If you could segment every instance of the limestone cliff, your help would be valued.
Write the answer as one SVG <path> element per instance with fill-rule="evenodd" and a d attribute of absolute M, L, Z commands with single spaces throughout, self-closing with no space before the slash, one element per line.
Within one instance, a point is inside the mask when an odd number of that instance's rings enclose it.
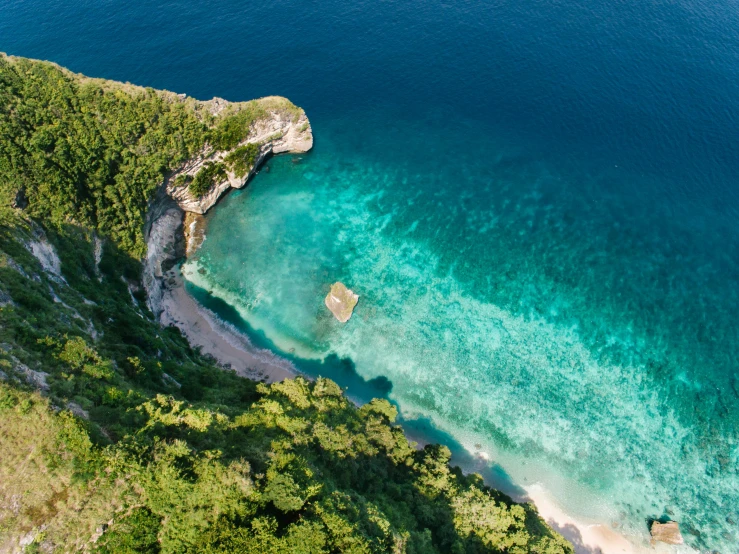
<path fill-rule="evenodd" d="M 313 137 L 309 121 L 302 109 L 296 107 L 285 98 L 277 97 L 268 97 L 254 101 L 262 111 L 262 115 L 253 124 L 247 137 L 238 144 L 236 148 L 250 143 L 259 146 L 259 152 L 251 168 L 244 177 L 237 177 L 233 172 L 227 171 L 226 178 L 217 182 L 201 197 L 193 197 L 187 185 L 177 187 L 175 183 L 179 175 L 195 176 L 207 162 L 221 162 L 232 150 L 214 150 L 207 145 L 200 155 L 188 161 L 168 178 L 148 209 L 145 230 L 147 253 L 144 263 L 143 279 L 148 295 L 149 308 L 158 317 L 161 312 L 161 304 L 164 288 L 169 286 L 164 275 L 186 252 L 191 253 L 202 240 L 202 229 L 196 229 L 200 236 L 192 237 L 191 220 L 186 222 L 188 227 L 184 229 L 183 222 L 187 213 L 204 214 L 231 188 L 242 188 L 254 174 L 268 155 L 288 152 L 303 153 L 312 149 Z M 204 102 L 197 102 L 180 95 L 180 100 L 195 103 L 217 117 L 229 113 L 236 113 L 250 103 L 233 103 L 217 98 Z"/>
<path fill-rule="evenodd" d="M 256 171 L 268 155 L 288 152 L 304 153 L 310 150 L 313 144 L 312 128 L 303 110 L 295 107 L 285 99 L 277 97 L 269 97 L 256 102 L 264 102 L 266 106 L 267 116 L 255 122 L 248 137 L 237 145 L 256 144 L 259 148 L 259 153 L 250 171 L 242 178 L 227 170 L 227 177 L 214 184 L 209 191 L 200 197 L 193 196 L 187 186 L 177 186 L 175 183 L 178 176 L 185 175 L 193 177 L 209 162 L 221 162 L 232 150 L 204 152 L 199 156 L 187 162 L 183 167 L 168 178 L 165 184 L 166 191 L 184 211 L 202 214 L 206 213 L 218 200 L 226 192 L 231 188 L 242 188 Z M 217 114 L 239 104 L 232 104 L 220 99 L 209 101 L 212 112 Z"/>

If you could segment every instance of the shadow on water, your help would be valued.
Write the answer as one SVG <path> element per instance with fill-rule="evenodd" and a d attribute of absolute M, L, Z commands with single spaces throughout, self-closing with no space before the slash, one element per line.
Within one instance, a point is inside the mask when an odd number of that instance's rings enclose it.
<path fill-rule="evenodd" d="M 471 453 L 458 441 L 450 434 L 437 428 L 431 420 L 427 418 L 406 419 L 400 418 L 398 422 L 402 425 L 409 439 L 417 442 L 421 445 L 436 443 L 447 446 L 452 453 L 451 464 L 459 467 L 466 473 L 475 473 L 480 474 L 486 484 L 504 493 L 518 502 L 525 502 L 529 500 L 525 490 L 516 484 L 500 465 L 488 459 L 481 453 Z"/>
<path fill-rule="evenodd" d="M 280 349 L 262 332 L 251 327 L 230 304 L 186 280 L 186 290 L 202 305 L 247 336 L 249 340 L 255 347 L 268 350 L 288 360 L 300 371 L 312 378 L 319 377 L 327 377 L 334 381 L 345 391 L 348 398 L 360 405 L 368 402 L 375 398 L 387 399 L 399 408 L 398 404 L 389 398 L 393 385 L 391 380 L 383 376 L 367 380 L 357 373 L 355 363 L 350 359 L 332 354 L 321 360 L 305 359 Z M 429 418 L 406 419 L 399 418 L 398 422 L 404 429 L 409 439 L 422 445 L 436 443 L 447 446 L 452 454 L 451 464 L 459 466 L 465 473 L 477 473 L 481 475 L 485 483 L 509 496 L 519 502 L 528 501 L 526 491 L 514 483 L 510 477 L 501 466 L 489 460 L 480 453 L 476 454 L 471 453 L 451 435 L 437 428 Z"/>
<path fill-rule="evenodd" d="M 186 290 L 202 305 L 214 313 L 223 321 L 231 325 L 247 336 L 249 340 L 256 348 L 268 350 L 291 362 L 298 370 L 312 378 L 320 376 L 329 378 L 338 384 L 345 392 L 348 397 L 357 404 L 364 404 L 375 398 L 383 398 L 388 399 L 393 386 L 391 381 L 383 376 L 367 380 L 358 374 L 354 362 L 349 358 L 340 358 L 336 355 L 332 354 L 323 359 L 305 359 L 280 349 L 261 331 L 254 329 L 243 319 L 235 308 L 223 300 L 214 296 L 207 291 L 191 283 L 186 281 Z"/>

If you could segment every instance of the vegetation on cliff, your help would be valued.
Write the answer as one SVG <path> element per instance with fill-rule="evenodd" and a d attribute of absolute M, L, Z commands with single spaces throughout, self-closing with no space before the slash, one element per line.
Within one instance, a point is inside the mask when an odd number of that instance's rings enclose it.
<path fill-rule="evenodd" d="M 416 450 L 394 423 L 396 408 L 382 399 L 356 409 L 332 381 L 295 379 L 268 386 L 238 377 L 192 349 L 176 328 L 161 328 L 148 310 L 140 281 L 144 216 L 149 202 L 166 172 L 212 141 L 234 144 L 249 118 L 220 119 L 176 95 L 75 76 L 49 63 L 0 58 L 0 552 L 25 547 L 26 552 L 87 550 L 101 552 L 248 552 L 567 553 L 572 547 L 546 526 L 530 505 L 519 505 L 448 464 L 450 451 L 438 445 Z M 227 163 L 238 164 L 257 153 L 246 149 Z"/>
<path fill-rule="evenodd" d="M 19 191 L 23 191 L 29 202 L 28 214 L 54 225 L 73 222 L 108 236 L 125 251 L 139 258 L 146 252 L 142 231 L 148 203 L 168 172 L 204 149 L 231 149 L 248 136 L 253 124 L 279 109 L 296 118 L 302 111 L 284 99 L 273 97 L 230 105 L 222 111 L 211 110 L 209 104 L 146 88 L 78 76 L 49 63 L 9 57 L 0 54 L 0 189 L 4 203 Z M 212 171 L 191 183 L 192 192 L 200 197 L 212 185 L 215 175 Z"/>

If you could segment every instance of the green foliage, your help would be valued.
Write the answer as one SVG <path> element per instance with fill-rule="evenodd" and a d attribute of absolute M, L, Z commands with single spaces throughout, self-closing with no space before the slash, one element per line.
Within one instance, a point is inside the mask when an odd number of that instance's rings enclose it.
<path fill-rule="evenodd" d="M 255 164 L 260 151 L 260 146 L 252 142 L 235 149 L 224 158 L 224 162 L 228 165 L 229 169 L 239 178 L 245 177 Z"/>
<path fill-rule="evenodd" d="M 112 364 L 109 360 L 103 360 L 93 348 L 89 347 L 84 339 L 80 337 L 75 337 L 68 339 L 63 343 L 50 337 L 39 340 L 39 343 L 49 346 L 57 351 L 56 355 L 57 359 L 65 363 L 72 371 L 84 374 L 97 379 L 110 380 L 114 374 Z"/>
<path fill-rule="evenodd" d="M 216 184 L 217 180 L 222 180 L 226 178 L 226 168 L 223 163 L 213 162 L 206 162 L 202 168 L 198 172 L 188 186 L 190 193 L 194 196 L 199 198 L 209 191 L 212 186 Z"/>
<path fill-rule="evenodd" d="M 9 199 L 19 190 L 24 190 L 29 202 L 30 214 L 57 226 L 73 220 L 112 238 L 122 249 L 140 257 L 145 251 L 142 232 L 147 202 L 163 180 L 165 172 L 181 163 L 203 147 L 208 129 L 188 106 L 149 89 L 129 87 L 105 87 L 93 81 L 80 79 L 49 63 L 0 57 L 0 191 L 3 199 Z"/>
<path fill-rule="evenodd" d="M 267 113 L 263 104 L 257 101 L 247 102 L 242 110 L 224 117 L 211 132 L 210 142 L 217 150 L 229 150 L 236 147 L 241 142 L 247 138 L 254 123 L 260 119 L 265 117 Z"/>
<path fill-rule="evenodd" d="M 180 187 L 188 185 L 193 181 L 193 177 L 191 175 L 187 174 L 179 174 L 175 179 L 174 183 L 176 187 Z"/>
<path fill-rule="evenodd" d="M 97 544 L 97 551 L 101 554 L 158 554 L 160 550 L 158 542 L 158 535 L 161 521 L 146 508 L 134 508 L 130 514 L 122 517 L 112 530 L 105 533 Z"/>

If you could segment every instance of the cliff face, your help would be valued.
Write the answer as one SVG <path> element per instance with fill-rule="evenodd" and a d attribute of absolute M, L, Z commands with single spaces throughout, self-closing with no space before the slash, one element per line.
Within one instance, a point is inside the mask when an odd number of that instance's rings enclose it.
<path fill-rule="evenodd" d="M 200 197 L 194 197 L 186 186 L 176 186 L 175 181 L 178 176 L 183 175 L 195 176 L 207 162 L 221 162 L 231 151 L 216 151 L 207 156 L 202 155 L 191 160 L 177 172 L 170 176 L 165 185 L 166 192 L 184 211 L 202 214 L 206 213 L 218 200 L 226 192 L 231 188 L 242 188 L 256 171 L 268 155 L 288 152 L 304 153 L 310 150 L 313 144 L 313 136 L 308 118 L 302 111 L 298 114 L 276 110 L 269 112 L 269 117 L 255 123 L 249 136 L 238 145 L 242 146 L 250 143 L 259 145 L 259 154 L 253 166 L 246 176 L 240 177 L 229 171 L 226 179 L 218 182 L 206 193 Z M 219 107 L 226 101 L 220 101 Z"/>
<path fill-rule="evenodd" d="M 231 188 L 242 188 L 256 172 L 265 158 L 271 154 L 291 153 L 304 153 L 310 150 L 313 144 L 312 130 L 306 114 L 283 98 L 272 97 L 259 100 L 266 105 L 266 116 L 261 117 L 253 124 L 247 137 L 231 150 L 204 151 L 198 156 L 189 160 L 177 171 L 168 177 L 159 193 L 149 207 L 145 231 L 147 253 L 144 261 L 143 280 L 147 293 L 148 306 L 158 319 L 161 313 L 163 293 L 168 284 L 164 275 L 186 252 L 187 247 L 183 225 L 184 213 L 205 214 Z M 193 177 L 208 163 L 222 162 L 227 155 L 235 149 L 246 144 L 256 144 L 260 149 L 253 165 L 245 176 L 239 177 L 229 170 L 226 174 L 226 179 L 217 181 L 201 198 L 192 195 L 187 185 L 176 186 L 177 176 L 186 175 Z M 225 111 L 238 109 L 240 105 L 218 98 L 199 104 L 216 116 Z"/>
<path fill-rule="evenodd" d="M 151 223 L 147 237 L 147 255 L 143 262 L 142 281 L 147 292 L 147 303 L 150 310 L 158 319 L 162 311 L 162 304 L 164 289 L 168 286 L 165 279 L 165 274 L 184 254 L 184 242 L 181 230 L 183 223 L 183 211 L 171 199 L 162 199 L 157 211 L 158 215 Z"/>

